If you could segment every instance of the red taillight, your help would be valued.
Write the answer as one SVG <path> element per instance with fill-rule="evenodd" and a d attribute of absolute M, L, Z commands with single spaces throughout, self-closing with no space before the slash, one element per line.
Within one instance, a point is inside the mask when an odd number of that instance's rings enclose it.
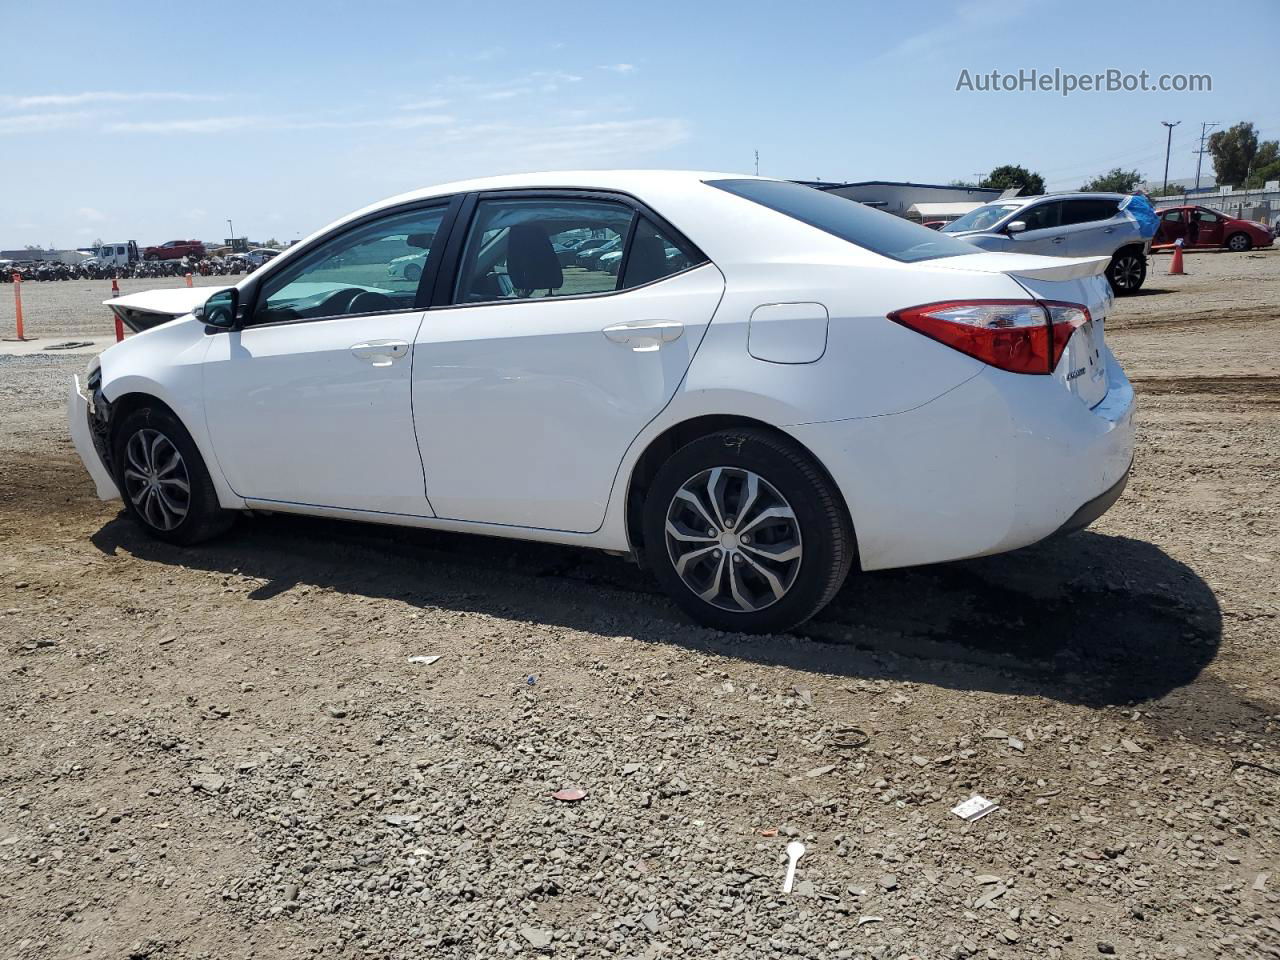
<path fill-rule="evenodd" d="M 889 319 L 997 368 L 1016 373 L 1049 374 L 1054 370 L 1074 330 L 1090 321 L 1088 309 L 1084 305 L 1055 301 L 1017 300 L 982 300 L 933 303 L 896 311 L 888 315 Z"/>

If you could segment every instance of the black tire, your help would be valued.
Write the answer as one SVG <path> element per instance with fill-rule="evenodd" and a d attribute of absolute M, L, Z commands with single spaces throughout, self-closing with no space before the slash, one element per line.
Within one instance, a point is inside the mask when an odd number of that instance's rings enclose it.
<path fill-rule="evenodd" d="M 811 618 L 835 596 L 853 565 L 856 549 L 850 520 L 832 481 L 812 459 L 787 440 L 763 429 L 725 430 L 696 439 L 672 454 L 659 470 L 647 494 L 643 512 L 644 560 L 665 590 L 697 622 L 716 629 L 750 633 L 787 632 Z M 667 531 L 669 511 L 678 510 L 675 497 L 687 483 L 716 468 L 727 468 L 730 479 L 720 480 L 729 514 L 743 502 L 748 471 L 789 506 L 798 530 L 799 565 L 789 575 L 791 583 L 782 596 L 757 610 L 728 609 L 700 597 L 677 571 Z M 762 508 L 753 503 L 737 527 L 765 531 L 756 539 L 764 541 L 768 527 L 752 525 Z M 715 568 L 713 561 L 705 561 L 713 565 L 706 582 L 723 585 L 734 576 L 728 565 Z M 763 543 L 756 543 L 746 565 L 737 567 L 751 577 L 752 557 L 759 560 Z M 749 549 L 737 543 L 722 552 L 726 562 Z M 733 527 L 736 518 L 728 517 L 728 527 Z M 727 484 L 737 484 L 732 494 Z M 673 549 L 686 549 L 682 542 Z M 780 567 L 766 563 L 774 571 Z"/>
<path fill-rule="evenodd" d="M 117 483 L 128 513 L 149 535 L 168 542 L 189 545 L 209 539 L 225 531 L 234 523 L 235 512 L 221 508 L 210 476 L 196 445 L 180 421 L 166 408 L 158 404 L 139 408 L 129 413 L 112 432 L 112 457 Z M 136 469 L 138 448 L 129 446 L 136 436 L 138 443 L 158 451 L 155 459 L 169 459 L 173 450 L 179 455 L 182 474 L 170 474 L 165 481 L 165 495 L 158 504 L 155 496 L 148 496 Z M 174 505 L 185 508 L 185 513 L 169 527 L 162 524 L 177 515 Z M 181 478 L 183 473 L 189 489 L 184 497 L 174 478 Z M 149 444 L 152 437 L 160 437 L 165 443 Z"/>
<path fill-rule="evenodd" d="M 1115 252 L 1105 274 L 1117 296 L 1130 295 L 1137 292 L 1145 281 L 1147 270 L 1146 258 L 1140 249 L 1126 248 Z"/>
<path fill-rule="evenodd" d="M 1252 239 L 1246 234 L 1242 232 L 1238 232 L 1233 234 L 1227 238 L 1226 246 L 1230 251 L 1239 253 L 1246 252 L 1252 248 Z"/>

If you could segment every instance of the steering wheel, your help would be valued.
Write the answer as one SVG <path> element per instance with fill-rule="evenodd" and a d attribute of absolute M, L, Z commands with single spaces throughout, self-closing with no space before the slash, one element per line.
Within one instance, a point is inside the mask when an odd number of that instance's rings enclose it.
<path fill-rule="evenodd" d="M 315 308 L 315 312 L 308 311 L 309 315 L 321 317 L 338 315 L 350 312 L 350 305 L 357 297 L 366 292 L 360 288 L 350 287 L 335 291 L 329 295 Z"/>
<path fill-rule="evenodd" d="M 362 291 L 352 298 L 346 308 L 346 313 L 371 313 L 391 311 L 395 308 L 394 302 L 383 293 L 371 291 Z"/>

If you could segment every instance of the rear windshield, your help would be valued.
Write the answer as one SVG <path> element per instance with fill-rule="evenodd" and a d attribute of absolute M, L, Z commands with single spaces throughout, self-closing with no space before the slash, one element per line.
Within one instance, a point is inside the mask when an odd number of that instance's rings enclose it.
<path fill-rule="evenodd" d="M 733 179 L 706 181 L 710 185 L 757 203 L 868 250 L 901 262 L 910 262 L 977 253 L 977 249 L 965 241 L 941 235 L 934 230 L 836 195 L 798 184 L 784 181 Z"/>

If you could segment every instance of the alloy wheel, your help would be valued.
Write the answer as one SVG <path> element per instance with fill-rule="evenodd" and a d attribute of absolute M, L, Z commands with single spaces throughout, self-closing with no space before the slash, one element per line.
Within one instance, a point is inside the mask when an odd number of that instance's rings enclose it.
<path fill-rule="evenodd" d="M 1242 234 L 1238 234 L 1231 237 L 1229 244 L 1230 249 L 1234 252 L 1242 252 L 1248 249 L 1249 245 L 1249 239 Z"/>
<path fill-rule="evenodd" d="M 186 465 L 178 449 L 168 437 L 154 429 L 140 429 L 130 437 L 125 449 L 126 458 L 123 473 L 127 494 L 140 515 L 151 525 L 161 531 L 172 531 L 184 520 L 190 507 L 190 480 Z"/>
<path fill-rule="evenodd" d="M 1131 255 L 1117 259 L 1112 272 L 1115 286 L 1125 290 L 1132 289 L 1141 281 L 1142 271 L 1142 264 L 1137 256 Z"/>
<path fill-rule="evenodd" d="M 783 599 L 796 581 L 802 558 L 800 525 L 790 504 L 766 479 L 746 469 L 725 466 L 708 469 L 696 474 L 678 488 L 668 508 L 665 525 L 667 552 L 678 576 L 692 592 L 706 602 L 726 611 L 748 613 L 764 609 Z"/>

